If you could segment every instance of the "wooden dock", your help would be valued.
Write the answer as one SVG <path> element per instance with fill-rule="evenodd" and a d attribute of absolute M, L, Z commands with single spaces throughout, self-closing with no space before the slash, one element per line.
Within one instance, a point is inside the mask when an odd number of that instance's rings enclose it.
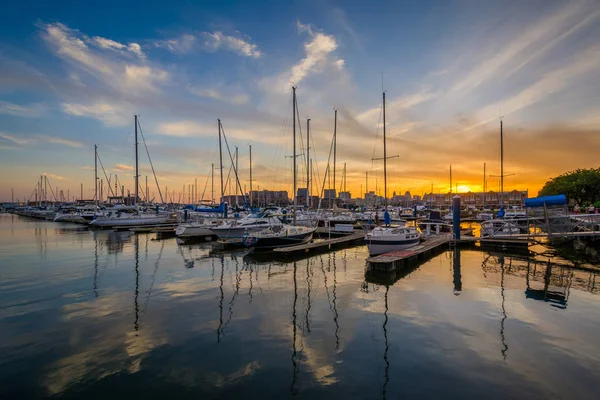
<path fill-rule="evenodd" d="M 419 245 L 406 250 L 395 251 L 367 258 L 367 261 L 372 268 L 376 269 L 389 271 L 396 268 L 401 267 L 405 264 L 420 258 L 424 258 L 430 255 L 434 252 L 442 249 L 444 245 L 449 245 L 452 238 L 452 234 L 443 234 L 445 235 L 431 236 Z"/>
<path fill-rule="evenodd" d="M 364 244 L 364 232 L 360 231 L 335 238 L 294 246 L 282 247 L 273 249 L 273 253 L 280 256 L 285 256 L 302 253 L 304 254 L 309 253 L 317 253 L 355 245 Z"/>

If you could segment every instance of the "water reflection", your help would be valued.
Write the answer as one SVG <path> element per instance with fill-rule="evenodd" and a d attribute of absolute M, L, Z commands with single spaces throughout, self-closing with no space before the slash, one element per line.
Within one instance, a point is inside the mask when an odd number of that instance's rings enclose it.
<path fill-rule="evenodd" d="M 389 285 L 386 285 L 385 289 L 384 302 L 384 317 L 383 330 L 385 346 L 384 355 L 383 357 L 385 365 L 384 381 L 382 391 L 382 398 L 385 400 L 387 397 L 387 388 L 389 381 L 389 375 L 390 363 L 388 357 L 389 346 L 388 341 L 388 334 L 387 330 L 388 318 L 388 303 Z"/>
<path fill-rule="evenodd" d="M 455 250 L 402 270 L 383 273 L 364 268 L 365 248 L 334 252 L 291 262 L 256 260 L 242 252 L 218 253 L 211 244 L 178 245 L 174 240 L 153 241 L 153 236 L 104 231 L 75 234 L 76 240 L 61 232 L 60 240 L 38 227 L 40 241 L 30 240 L 28 250 L 7 259 L 0 284 L 0 379 L 18 389 L 5 398 L 26 398 L 28 385 L 57 397 L 109 397 L 117 390 L 136 391 L 138 396 L 151 397 L 168 392 L 173 397 L 235 398 L 311 396 L 316 399 L 338 397 L 391 398 L 418 393 L 458 398 L 484 392 L 492 398 L 528 396 L 536 398 L 593 397 L 593 381 L 597 381 L 600 362 L 595 341 L 600 313 L 596 272 L 570 268 L 564 260 L 533 259 L 510 254 Z M 566 378 L 581 391 L 564 389 L 559 383 Z M 551 365 L 561 365 L 560 376 Z"/>

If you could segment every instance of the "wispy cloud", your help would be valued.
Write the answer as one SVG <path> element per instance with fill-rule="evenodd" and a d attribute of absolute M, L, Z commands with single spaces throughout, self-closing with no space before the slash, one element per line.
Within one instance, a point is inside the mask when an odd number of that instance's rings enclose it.
<path fill-rule="evenodd" d="M 44 172 L 43 175 L 47 176 L 49 178 L 61 181 L 67 181 L 71 180 L 69 178 L 54 174 Z"/>
<path fill-rule="evenodd" d="M 168 80 L 168 73 L 162 69 L 144 64 L 136 64 L 134 59 L 122 56 L 127 53 L 142 54 L 138 44 L 134 43 L 126 46 L 122 44 L 108 39 L 101 38 L 89 39 L 86 35 L 61 23 L 39 24 L 42 31 L 42 38 L 55 50 L 56 55 L 80 69 L 92 75 L 105 84 L 124 95 L 131 95 L 132 91 L 156 90 L 156 86 Z M 88 44 L 92 44 L 96 49 L 91 48 Z M 103 52 L 99 50 L 109 50 Z"/>
<path fill-rule="evenodd" d="M 46 108 L 43 104 L 39 103 L 30 104 L 26 105 L 21 105 L 8 102 L 4 101 L 0 101 L 0 114 L 5 114 L 17 116 L 22 117 L 39 117 L 43 115 L 46 109 Z"/>
<path fill-rule="evenodd" d="M 131 171 L 134 169 L 133 166 L 132 166 L 125 164 L 115 164 L 113 168 L 113 171 L 118 172 L 122 172 Z"/>
<path fill-rule="evenodd" d="M 303 24 L 297 20 L 297 29 L 300 34 L 306 33 L 309 37 L 308 41 L 304 43 L 304 56 L 300 61 L 293 65 L 287 70 L 274 77 L 267 77 L 260 80 L 259 85 L 263 90 L 272 93 L 282 93 L 288 90 L 291 84 L 297 85 L 306 78 L 317 73 L 321 72 L 327 68 L 331 68 L 338 75 L 344 75 L 345 60 L 335 56 L 334 52 L 338 47 L 338 43 L 336 39 L 333 35 L 329 35 L 317 30 L 308 24 Z"/>
<path fill-rule="evenodd" d="M 240 93 L 224 94 L 221 90 L 209 88 L 201 89 L 203 88 L 194 88 L 194 87 L 190 89 L 190 92 L 198 96 L 203 97 L 209 98 L 217 100 L 234 104 L 240 105 L 248 103 L 250 100 L 250 96 L 244 93 Z"/>
<path fill-rule="evenodd" d="M 240 55 L 243 56 L 255 58 L 259 58 L 262 54 L 257 45 L 250 42 L 251 39 L 247 37 L 230 36 L 218 31 L 213 32 L 206 32 L 203 34 L 204 42 L 204 46 L 209 50 L 217 51 L 221 49 L 231 51 Z"/>
<path fill-rule="evenodd" d="M 4 133 L 0 133 L 0 138 L 10 141 L 18 145 L 22 146 L 26 146 L 42 142 L 54 144 L 58 144 L 63 145 L 70 147 L 76 148 L 80 148 L 85 145 L 81 142 L 58 137 L 45 135 L 36 135 L 32 137 L 16 136 L 12 134 Z"/>
<path fill-rule="evenodd" d="M 5 133 L 0 133 L 0 138 L 7 140 L 19 145 L 24 146 L 25 146 L 33 142 L 33 139 L 20 137 L 17 137 L 13 135 Z"/>
<path fill-rule="evenodd" d="M 97 102 L 89 104 L 83 104 L 63 103 L 62 108 L 64 113 L 80 117 L 90 117 L 101 121 L 108 126 L 124 126 L 131 122 L 131 118 L 132 112 L 128 105 L 117 105 L 106 102 Z"/>
<path fill-rule="evenodd" d="M 139 44 L 133 42 L 126 45 L 116 41 L 109 39 L 95 36 L 88 41 L 92 43 L 101 48 L 126 53 L 124 52 L 129 52 L 143 59 L 145 56 Z"/>
<path fill-rule="evenodd" d="M 42 135 L 38 135 L 37 138 L 45 142 L 54 144 L 58 144 L 74 148 L 81 148 L 85 145 L 81 142 L 62 138 L 58 137 L 48 136 Z"/>
<path fill-rule="evenodd" d="M 250 37 L 240 34 L 232 35 L 228 35 L 220 31 L 209 32 L 187 33 L 182 34 L 178 37 L 164 40 L 159 40 L 154 42 L 154 46 L 160 48 L 164 48 L 174 53 L 181 54 L 187 54 L 191 53 L 196 49 L 212 52 L 220 50 L 224 50 L 233 52 L 241 56 L 255 58 L 261 57 L 262 53 L 259 49 L 257 44 L 253 43 Z"/>

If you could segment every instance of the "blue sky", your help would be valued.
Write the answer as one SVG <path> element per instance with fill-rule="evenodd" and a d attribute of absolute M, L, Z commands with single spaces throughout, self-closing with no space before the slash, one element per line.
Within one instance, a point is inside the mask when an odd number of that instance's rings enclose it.
<path fill-rule="evenodd" d="M 600 121 L 600 3 L 595 0 L 569 1 L 534 1 L 462 1 L 308 1 L 288 2 L 284 1 L 112 2 L 24 2 L 10 5 L 0 18 L 0 165 L 4 172 L 0 187 L 0 199 L 9 199 L 12 187 L 18 197 L 30 197 L 38 175 L 47 174 L 53 185 L 77 195 L 82 181 L 87 197 L 93 192 L 93 144 L 97 144 L 107 175 L 117 174 L 126 187 L 132 188 L 133 142 L 133 114 L 138 113 L 161 186 L 179 192 L 196 178 L 201 193 L 212 163 L 218 163 L 216 119 L 221 117 L 230 146 L 239 146 L 241 185 L 248 185 L 248 143 L 252 143 L 255 187 L 287 190 L 291 185 L 291 84 L 297 85 L 300 120 L 311 119 L 316 170 L 322 180 L 333 128 L 333 108 L 338 109 L 338 172 L 347 162 L 349 188 L 356 197 L 364 188 L 365 171 L 370 171 L 369 190 L 382 186 L 381 164 L 370 160 L 381 155 L 381 83 L 387 92 L 388 151 L 401 157 L 390 162 L 390 191 L 427 190 L 448 191 L 448 166 L 452 163 L 455 183 L 476 190 L 481 187 L 484 161 L 492 173 L 498 173 L 498 116 L 503 115 L 507 138 L 506 152 L 507 186 L 535 190 L 549 177 L 577 167 L 597 167 L 598 129 Z M 142 175 L 150 174 L 148 163 L 142 158 Z M 304 177 L 305 162 L 299 166 Z"/>

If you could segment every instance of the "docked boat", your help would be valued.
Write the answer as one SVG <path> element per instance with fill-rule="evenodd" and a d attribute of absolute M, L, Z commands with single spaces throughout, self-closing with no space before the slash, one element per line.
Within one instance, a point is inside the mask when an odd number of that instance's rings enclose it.
<path fill-rule="evenodd" d="M 244 236 L 242 240 L 243 244 L 247 247 L 253 247 L 256 249 L 269 249 L 297 245 L 307 243 L 312 239 L 316 228 L 312 227 L 285 225 L 276 225 Z"/>
<path fill-rule="evenodd" d="M 217 219 L 200 219 L 193 222 L 183 223 L 178 226 L 175 231 L 177 237 L 185 238 L 200 237 L 213 236 L 214 234 L 211 229 L 219 226 L 222 222 Z"/>
<path fill-rule="evenodd" d="M 384 219 L 386 226 L 380 226 L 376 227 L 365 235 L 365 240 L 371 256 L 398 250 L 402 250 L 410 248 L 417 245 L 420 241 L 421 235 L 417 228 L 413 227 L 396 227 L 390 226 L 391 217 L 387 211 L 384 214 Z M 383 145 L 384 155 L 383 159 L 384 165 L 384 197 L 385 205 L 384 209 L 387 210 L 387 201 L 386 146 L 386 122 L 385 92 L 383 92 Z"/>
<path fill-rule="evenodd" d="M 138 210 L 137 207 L 133 207 L 118 205 L 100 212 L 96 213 L 93 220 L 88 224 L 92 227 L 127 227 L 140 226 L 157 225 L 169 223 L 173 223 L 177 221 L 176 215 L 168 212 L 146 212 Z"/>
<path fill-rule="evenodd" d="M 221 225 L 210 228 L 212 233 L 222 239 L 241 239 L 249 233 L 259 231 L 272 226 L 278 226 L 283 225 L 280 219 L 274 216 L 276 214 L 271 211 L 267 210 L 258 214 L 252 214 L 245 218 L 238 220 L 229 221 Z"/>
<path fill-rule="evenodd" d="M 502 219 L 494 219 L 492 220 L 488 220 L 481 223 L 480 237 L 487 238 L 496 237 L 494 238 L 516 236 L 527 233 L 528 232 L 515 221 L 508 220 Z"/>
<path fill-rule="evenodd" d="M 398 250 L 404 250 L 416 246 L 420 241 L 421 235 L 415 227 L 394 227 L 382 226 L 375 228 L 366 234 L 365 241 L 369 250 L 369 254 L 372 256 Z"/>
<path fill-rule="evenodd" d="M 87 224 L 93 220 L 96 210 L 96 206 L 75 206 L 75 207 L 63 209 L 57 213 L 54 219 L 54 222 L 67 222 L 74 223 Z"/>

